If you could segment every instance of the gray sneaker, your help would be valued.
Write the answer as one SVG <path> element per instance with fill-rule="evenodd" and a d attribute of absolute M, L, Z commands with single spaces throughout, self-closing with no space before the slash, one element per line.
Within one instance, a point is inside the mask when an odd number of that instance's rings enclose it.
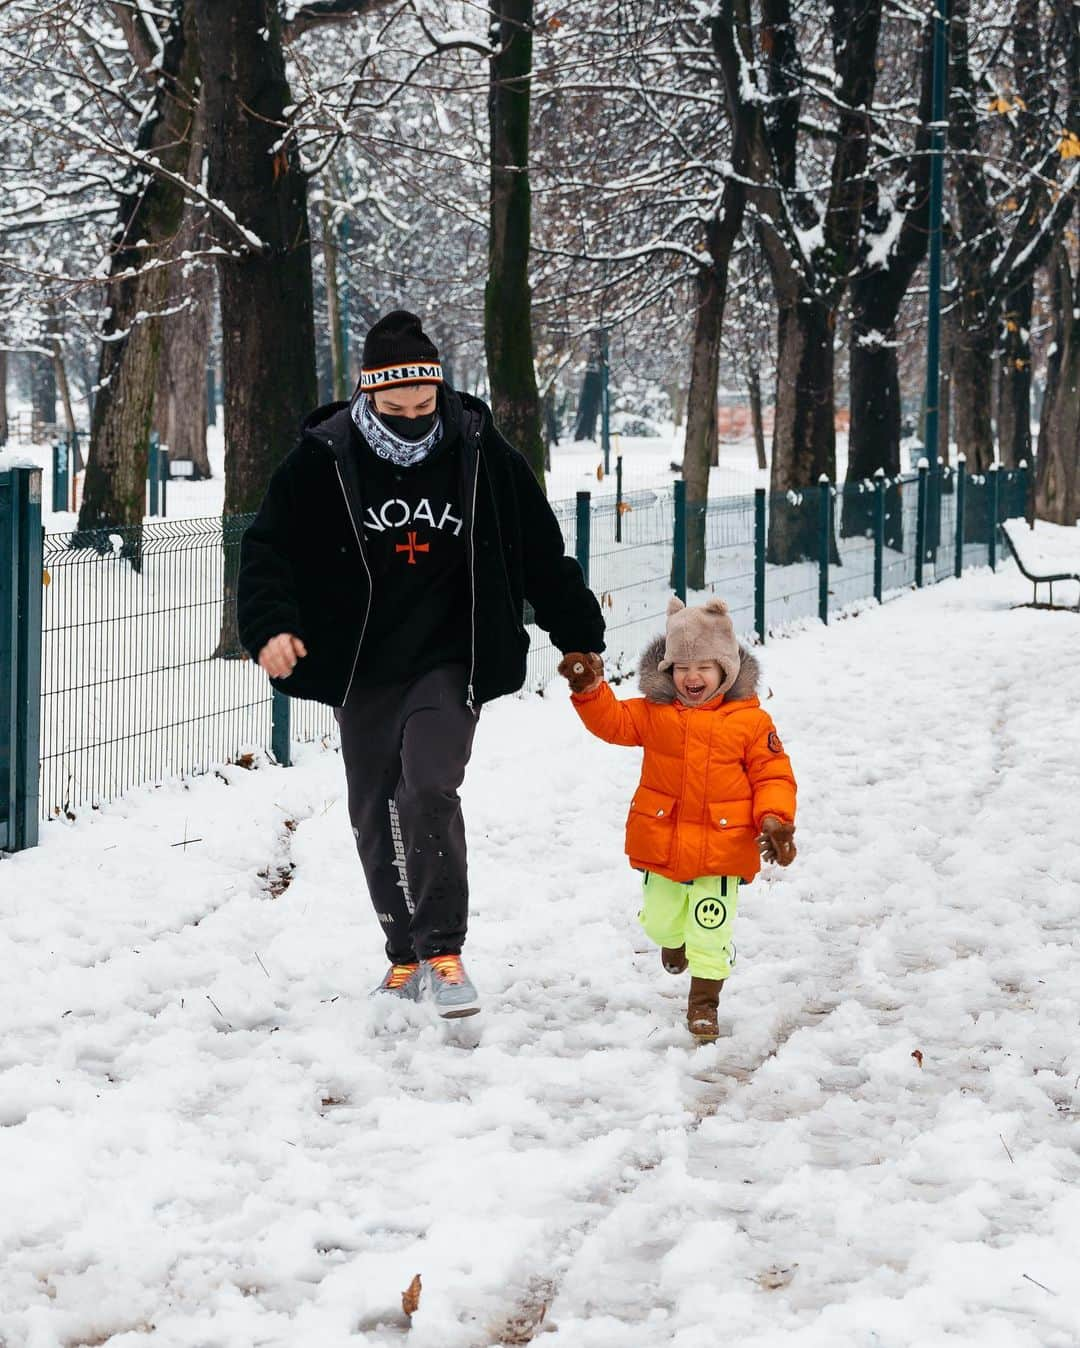
<path fill-rule="evenodd" d="M 421 988 L 421 967 L 419 963 L 409 963 L 399 964 L 395 963 L 390 966 L 383 980 L 373 991 L 372 996 L 388 995 L 409 1000 L 419 1000 Z"/>
<path fill-rule="evenodd" d="M 459 955 L 439 955 L 423 961 L 421 965 L 423 984 L 432 1000 L 439 1015 L 444 1018 L 455 1018 L 475 1015 L 480 1009 L 478 993 L 465 971 Z"/>

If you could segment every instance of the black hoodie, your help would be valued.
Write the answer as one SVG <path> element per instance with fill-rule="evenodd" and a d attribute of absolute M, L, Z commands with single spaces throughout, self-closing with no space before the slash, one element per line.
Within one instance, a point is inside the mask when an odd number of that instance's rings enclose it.
<path fill-rule="evenodd" d="M 258 514 L 242 538 L 237 606 L 241 642 L 254 660 L 269 639 L 283 632 L 301 637 L 308 651 L 289 677 L 271 682 L 285 694 L 341 706 L 358 678 L 369 684 L 381 680 L 380 651 L 366 645 L 365 634 L 372 604 L 372 568 L 364 542 L 365 493 L 384 470 L 361 439 L 344 402 L 318 408 L 304 422 L 299 442 L 274 472 Z M 523 624 L 523 601 L 531 603 L 536 620 L 559 650 L 602 651 L 604 626 L 598 602 L 586 586 L 577 562 L 567 556 L 558 522 L 524 458 L 502 439 L 484 402 L 444 386 L 439 399 L 447 436 L 458 440 L 469 600 L 463 649 L 468 652 L 470 700 L 478 704 L 521 688 L 525 678 L 528 637 Z M 399 677 L 388 660 L 385 682 Z"/>

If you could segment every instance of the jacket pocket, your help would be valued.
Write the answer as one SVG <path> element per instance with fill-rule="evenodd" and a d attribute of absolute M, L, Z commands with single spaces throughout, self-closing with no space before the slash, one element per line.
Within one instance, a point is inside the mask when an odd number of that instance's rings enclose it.
<path fill-rule="evenodd" d="M 673 851 L 676 826 L 675 819 L 676 797 L 640 785 L 632 800 L 626 826 L 626 852 L 633 860 L 658 866 L 667 864 Z"/>
<path fill-rule="evenodd" d="M 708 804 L 710 826 L 724 832 L 746 828 L 751 830 L 754 826 L 752 802 L 748 800 Z"/>
<path fill-rule="evenodd" d="M 709 874 L 737 875 L 746 880 L 753 878 L 761 867 L 756 840 L 752 802 L 747 799 L 708 804 L 708 830 L 705 848 L 705 867 Z"/>

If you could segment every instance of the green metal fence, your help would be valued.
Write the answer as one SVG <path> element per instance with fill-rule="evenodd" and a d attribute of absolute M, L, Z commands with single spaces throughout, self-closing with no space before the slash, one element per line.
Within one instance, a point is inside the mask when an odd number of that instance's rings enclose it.
<path fill-rule="evenodd" d="M 162 521 L 96 535 L 44 534 L 9 504 L 32 497 L 30 469 L 0 472 L 0 545 L 19 561 L 8 569 L 21 583 L 0 586 L 0 808 L 0 847 L 28 846 L 27 802 L 44 817 L 71 816 L 143 782 L 202 771 L 250 752 L 270 750 L 287 763 L 292 742 L 332 738 L 337 731 L 330 708 L 274 695 L 262 674 L 222 631 L 225 592 L 249 517 Z M 888 599 L 905 589 L 961 574 L 966 567 L 996 565 L 999 522 L 1024 513 L 1027 470 L 966 476 L 961 468 L 839 486 L 828 483 L 776 497 L 764 491 L 688 504 L 684 484 L 593 498 L 587 493 L 553 506 L 571 553 L 577 555 L 605 612 L 608 669 L 627 672 L 650 637 L 661 631 L 672 588 L 693 602 L 712 592 L 724 597 L 745 640 L 761 640 L 793 623 L 830 619 L 852 605 Z M 527 686 L 538 691 L 554 676 L 559 654 L 533 626 Z M 29 632 L 36 622 L 32 606 L 34 589 L 41 597 L 40 722 L 26 685 L 37 678 Z M 698 528 L 704 539 L 703 586 L 687 590 L 696 568 L 686 549 Z M 784 564 L 785 538 L 801 539 L 802 559 Z M 43 571 L 35 582 L 34 553 Z M 40 756 L 33 738 L 40 724 Z"/>

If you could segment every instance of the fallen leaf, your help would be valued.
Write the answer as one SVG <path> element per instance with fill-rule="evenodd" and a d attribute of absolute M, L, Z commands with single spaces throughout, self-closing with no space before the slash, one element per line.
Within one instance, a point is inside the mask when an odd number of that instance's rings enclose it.
<path fill-rule="evenodd" d="M 912 1052 L 911 1056 L 916 1062 L 921 1069 L 923 1065 L 923 1055 L 921 1050 L 917 1049 Z"/>
<path fill-rule="evenodd" d="M 422 1283 L 420 1274 L 416 1274 L 412 1280 L 409 1286 L 402 1294 L 402 1308 L 405 1314 L 410 1317 L 416 1312 L 419 1306 Z"/>
<path fill-rule="evenodd" d="M 791 1267 L 773 1267 L 765 1270 L 756 1276 L 755 1280 L 764 1290 L 778 1290 L 790 1284 L 799 1265 L 794 1263 Z"/>

